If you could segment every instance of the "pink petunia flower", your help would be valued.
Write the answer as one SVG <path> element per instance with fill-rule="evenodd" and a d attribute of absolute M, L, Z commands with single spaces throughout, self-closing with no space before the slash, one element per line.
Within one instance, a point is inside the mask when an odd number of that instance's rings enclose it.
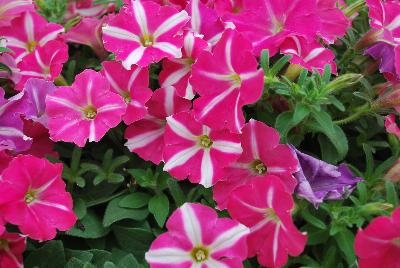
<path fill-rule="evenodd" d="M 72 199 L 70 194 L 65 191 L 65 184 L 61 177 L 62 169 L 62 164 L 52 164 L 48 160 L 35 157 L 28 155 L 21 155 L 14 158 L 6 169 L 2 172 L 2 180 L 0 184 L 0 192 L 2 197 L 0 201 L 0 210 L 5 221 L 17 225 L 22 233 L 33 239 L 42 241 L 53 239 L 56 235 L 56 229 L 63 231 L 69 230 L 75 223 L 77 218 L 72 210 Z"/>
<path fill-rule="evenodd" d="M 108 82 L 102 75 L 92 70 L 88 69 L 76 76 L 74 83 L 68 87 L 59 87 L 54 93 L 47 96 L 46 101 L 46 112 L 48 115 L 48 123 L 51 139 L 54 141 L 61 141 L 72 142 L 81 147 L 84 146 L 87 140 L 91 142 L 100 140 L 110 128 L 117 126 L 121 122 L 121 118 L 125 113 L 126 109 L 126 105 L 122 97 L 117 94 L 110 91 Z"/>
<path fill-rule="evenodd" d="M 293 192 L 298 182 L 292 174 L 298 171 L 298 160 L 288 145 L 283 144 L 279 144 L 280 137 L 278 132 L 273 128 L 268 126 L 261 122 L 251 119 L 242 130 L 241 142 L 243 149 L 243 153 L 237 161 L 231 164 L 223 170 L 223 179 L 214 186 L 213 191 L 214 197 L 220 209 L 225 209 L 232 191 L 258 177 L 264 178 L 269 175 L 274 175 L 280 178 L 288 192 Z"/>
<path fill-rule="evenodd" d="M 294 205 L 292 197 L 289 193 L 285 191 L 284 186 L 276 176 L 269 176 L 266 178 L 255 178 L 248 184 L 237 189 L 233 192 L 228 204 L 228 210 L 232 218 L 249 227 L 251 232 L 247 239 L 249 250 L 248 258 L 257 255 L 259 263 L 264 266 L 271 267 L 282 267 L 287 261 L 288 255 L 297 256 L 301 254 L 305 246 L 307 238 L 306 235 L 298 231 L 291 218 L 291 211 Z"/>
<path fill-rule="evenodd" d="M 107 25 L 103 26 L 103 40 L 106 49 L 116 54 L 117 59 L 121 60 L 124 67 L 129 70 L 134 63 L 144 68 L 152 63 L 157 62 L 164 58 L 180 58 L 182 55 L 181 51 L 182 43 L 182 37 L 177 34 L 189 19 L 188 14 L 184 11 L 178 11 L 172 7 L 166 6 L 160 6 L 153 2 L 143 2 L 139 0 L 132 0 L 130 5 L 122 7 L 119 14 L 109 20 Z"/>
<path fill-rule="evenodd" d="M 31 78 L 40 78 L 48 81 L 52 81 L 59 76 L 62 70 L 63 65 L 68 59 L 68 46 L 64 43 L 56 40 L 52 40 L 47 43 L 43 46 L 38 46 L 35 51 L 31 53 L 24 57 L 22 61 L 18 63 L 18 74 L 22 76 L 16 85 L 16 90 L 21 90 L 24 86 L 26 81 Z"/>
<path fill-rule="evenodd" d="M 259 55 L 263 49 L 269 49 L 270 55 L 277 53 L 281 42 L 289 35 L 302 35 L 310 38 L 314 40 L 320 27 L 320 21 L 317 15 L 317 5 L 315 0 L 283 0 L 279 1 L 273 0 L 243 0 L 240 8 L 232 11 L 234 13 L 228 13 L 223 16 L 223 21 L 232 22 L 236 27 L 236 29 L 244 35 L 246 39 L 251 41 L 256 55 Z"/>
<path fill-rule="evenodd" d="M 28 136 L 32 139 L 32 143 L 29 149 L 20 153 L 27 155 L 28 154 L 34 156 L 43 158 L 49 155 L 55 158 L 59 157 L 58 152 L 54 151 L 54 147 L 55 143 L 50 139 L 48 129 L 44 127 L 41 123 L 35 122 L 31 120 L 24 120 L 24 125 L 23 130 L 24 134 Z"/>
<path fill-rule="evenodd" d="M 164 136 L 165 145 L 164 152 L 164 159 L 165 161 L 164 170 L 169 172 L 174 177 L 178 179 L 184 179 L 188 178 L 192 183 L 198 183 L 207 188 L 213 185 L 222 178 L 222 169 L 237 160 L 242 152 L 242 148 L 240 142 L 240 135 L 231 133 L 227 130 L 215 131 L 195 120 L 192 112 L 184 112 L 173 115 L 167 118 L 167 124 Z"/>
<path fill-rule="evenodd" d="M 68 0 L 66 11 L 66 13 L 64 17 L 64 20 L 68 20 L 73 18 L 77 16 L 86 17 L 99 17 L 105 14 L 105 13 L 114 11 L 115 7 L 115 3 L 110 2 L 112 3 L 101 4 L 103 3 L 96 4 L 94 0 Z"/>
<path fill-rule="evenodd" d="M 314 40 L 310 41 L 303 37 L 299 36 L 290 36 L 281 44 L 280 49 L 281 53 L 288 54 L 293 56 L 290 62 L 293 64 L 298 64 L 304 68 L 308 69 L 309 71 L 313 71 L 315 69 L 322 74 L 326 65 L 329 64 L 331 67 L 332 73 L 337 73 L 336 65 L 334 61 L 335 55 L 332 51 L 328 49 L 323 47 L 320 43 Z"/>
<path fill-rule="evenodd" d="M 170 60 L 166 59 L 163 62 L 163 69 L 159 76 L 159 80 L 161 87 L 174 86 L 180 96 L 190 100 L 194 98 L 195 94 L 189 80 L 191 73 L 192 66 L 196 61 L 202 51 L 208 48 L 207 42 L 200 38 L 195 36 L 192 32 L 187 32 L 184 37 L 184 44 L 182 48 L 182 58 L 178 59 L 174 59 Z"/>
<path fill-rule="evenodd" d="M 201 97 L 194 102 L 194 110 L 196 118 L 206 125 L 214 129 L 221 129 L 226 128 L 234 132 L 239 133 L 244 123 L 244 117 L 241 109 L 244 105 L 256 102 L 261 96 L 264 83 L 264 74 L 262 69 L 257 69 L 258 63 L 256 59 L 251 52 L 251 44 L 241 36 L 238 32 L 228 29 L 224 33 L 221 39 L 215 46 L 212 52 L 204 51 L 199 57 L 197 61 L 192 68 L 192 77 L 190 82 L 193 87 L 194 91 L 198 92 Z"/>
<path fill-rule="evenodd" d="M 364 229 L 359 229 L 355 239 L 355 252 L 359 259 L 358 263 L 360 268 L 373 268 L 377 267 L 394 268 L 399 267 L 400 259 L 400 208 L 397 208 L 393 213 L 391 217 L 384 216 L 380 216 L 372 220 L 368 226 Z"/>
<path fill-rule="evenodd" d="M 24 14 L 11 21 L 11 25 L 7 27 L 0 27 L 0 36 L 1 36 L 7 39 L 7 47 L 14 51 L 14 56 L 17 62 L 20 62 L 24 56 L 34 51 L 37 46 L 44 46 L 48 41 L 56 39 L 60 33 L 64 32 L 64 28 L 60 25 L 53 23 L 48 23 L 45 19 L 35 12 L 25 12 Z"/>
<path fill-rule="evenodd" d="M 171 6 L 177 9 L 178 10 L 182 10 L 187 6 L 188 2 L 188 0 L 143 0 L 146 1 L 150 1 L 155 2 L 160 5 L 165 6 L 163 5 Z M 127 4 L 131 4 L 130 3 L 131 0 L 125 0 L 123 1 Z"/>
<path fill-rule="evenodd" d="M 79 23 L 72 28 L 65 34 L 63 36 L 66 41 L 69 42 L 90 46 L 96 54 L 101 60 L 107 57 L 107 53 L 104 48 L 101 35 L 103 34 L 101 28 L 104 22 L 104 19 L 88 18 L 83 18 Z"/>
<path fill-rule="evenodd" d="M 225 26 L 221 19 L 218 16 L 215 10 L 211 8 L 206 6 L 201 0 L 190 0 L 187 6 L 186 10 L 190 16 L 190 20 L 188 23 L 187 28 L 198 36 L 202 36 L 204 40 L 213 45 L 218 42 L 222 35 L 225 29 Z"/>
<path fill-rule="evenodd" d="M 18 16 L 22 13 L 28 11 L 33 11 L 34 9 L 34 5 L 32 4 L 32 0 L 0 0 L 0 27 L 9 26 L 12 19 L 13 19 Z"/>
<path fill-rule="evenodd" d="M 246 245 L 246 237 L 249 232 L 248 228 L 229 218 L 219 218 L 216 212 L 210 207 L 199 204 L 190 203 L 186 203 L 173 213 L 166 224 L 168 232 L 160 235 L 153 242 L 145 257 L 151 268 L 184 267 L 197 267 L 208 268 L 221 267 L 239 268 L 243 267 L 242 262 L 246 257 L 247 250 Z"/>
<path fill-rule="evenodd" d="M 102 63 L 103 68 L 101 72 L 108 81 L 111 86 L 111 90 L 123 97 L 127 105 L 127 109 L 126 112 L 122 118 L 126 124 L 130 124 L 143 118 L 147 114 L 147 110 L 145 106 L 146 102 L 152 97 L 152 91 L 148 88 L 149 84 L 149 73 L 148 69 L 135 66 L 130 70 L 127 70 L 118 62 L 107 61 Z"/>
<path fill-rule="evenodd" d="M 396 116 L 393 114 L 389 114 L 389 115 L 385 117 L 385 127 L 387 132 L 396 135 L 399 139 L 400 137 L 400 129 L 396 122 Z"/>
<path fill-rule="evenodd" d="M 1 174 L 6 167 L 7 167 L 9 163 L 13 158 L 6 150 L 0 150 L 0 177 L 1 179 Z M 0 219 L 0 226 L 2 225 L 1 218 Z M 1 234 L 1 230 L 0 232 Z"/>
<path fill-rule="evenodd" d="M 128 126 L 125 133 L 125 137 L 127 141 L 125 144 L 131 152 L 136 152 L 142 159 L 158 164 L 163 160 L 164 144 L 164 136 L 166 121 L 166 117 L 184 111 L 188 111 L 191 107 L 191 102 L 179 96 L 175 88 L 171 86 L 163 88 L 157 89 L 147 104 L 148 110 L 148 114 L 142 119 Z"/>
<path fill-rule="evenodd" d="M 26 238 L 21 235 L 16 233 L 11 233 L 5 232 L 0 234 L 0 267 L 9 268 L 23 268 L 23 257 L 22 255 L 25 250 L 26 246 Z"/>

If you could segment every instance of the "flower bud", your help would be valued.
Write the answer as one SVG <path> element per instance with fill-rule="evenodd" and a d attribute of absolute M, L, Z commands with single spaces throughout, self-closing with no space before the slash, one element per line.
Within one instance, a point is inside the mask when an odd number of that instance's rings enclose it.
<path fill-rule="evenodd" d="M 360 81 L 363 77 L 363 75 L 354 73 L 348 73 L 350 74 L 345 74 L 337 77 L 337 78 L 330 82 L 328 84 L 326 87 L 326 91 L 329 92 L 336 91 L 352 86 Z"/>

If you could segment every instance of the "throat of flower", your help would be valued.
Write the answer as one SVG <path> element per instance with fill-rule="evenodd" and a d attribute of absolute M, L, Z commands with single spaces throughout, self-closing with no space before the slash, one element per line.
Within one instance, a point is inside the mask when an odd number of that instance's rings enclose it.
<path fill-rule="evenodd" d="M 3 250 L 8 250 L 9 248 L 9 244 L 7 240 L 5 239 L 1 239 L 0 237 L 0 251 Z"/>
<path fill-rule="evenodd" d="M 97 114 L 97 110 L 94 106 L 90 105 L 89 105 L 83 109 L 83 113 L 86 119 L 90 119 L 90 120 L 95 118 Z"/>
<path fill-rule="evenodd" d="M 194 261 L 198 263 L 200 263 L 204 262 L 208 259 L 209 255 L 209 251 L 206 247 L 202 246 L 200 246 L 193 248 L 193 250 L 191 252 L 191 256 Z"/>
<path fill-rule="evenodd" d="M 240 86 L 242 81 L 241 82 L 241 78 L 239 74 L 233 73 L 235 74 L 231 74 L 230 77 L 231 80 L 234 85 L 239 86 Z"/>
<path fill-rule="evenodd" d="M 27 46 L 27 49 L 29 52 L 33 52 L 36 46 L 37 46 L 37 42 L 35 41 L 31 41 L 29 42 L 28 42 L 26 46 Z"/>
<path fill-rule="evenodd" d="M 279 216 L 278 216 L 273 208 L 266 208 L 265 215 L 266 218 L 277 223 L 281 222 L 280 221 L 280 220 Z"/>
<path fill-rule="evenodd" d="M 154 37 L 148 34 L 143 34 L 145 35 L 141 36 L 140 41 L 141 43 L 144 47 L 148 47 L 153 45 L 155 40 L 154 41 Z"/>
<path fill-rule="evenodd" d="M 212 146 L 213 142 L 209 137 L 210 136 L 204 135 L 203 135 L 199 137 L 199 145 L 204 148 L 210 148 Z"/>
<path fill-rule="evenodd" d="M 251 163 L 251 168 L 254 173 L 261 176 L 262 175 L 263 175 L 267 172 L 267 168 L 266 166 L 261 160 L 257 159 Z"/>
<path fill-rule="evenodd" d="M 29 189 L 25 195 L 24 200 L 27 205 L 31 204 L 33 202 L 37 199 L 37 192 L 35 190 L 31 189 Z"/>
<path fill-rule="evenodd" d="M 273 27 L 271 33 L 272 31 L 273 35 L 275 35 L 283 31 L 284 27 L 284 24 L 281 22 L 277 20 L 276 19 L 273 23 Z"/>
<path fill-rule="evenodd" d="M 129 92 L 125 92 L 121 94 L 123 95 L 122 96 L 126 104 L 129 104 L 132 100 Z"/>
<path fill-rule="evenodd" d="M 399 237 L 392 239 L 392 243 L 396 246 L 400 248 L 400 237 Z"/>

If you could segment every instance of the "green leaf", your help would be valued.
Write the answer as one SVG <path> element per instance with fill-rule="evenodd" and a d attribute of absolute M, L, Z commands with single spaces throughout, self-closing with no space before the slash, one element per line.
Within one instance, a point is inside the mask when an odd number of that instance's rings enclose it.
<path fill-rule="evenodd" d="M 398 197 L 396 189 L 394 183 L 391 181 L 388 180 L 386 181 L 385 182 L 386 198 L 389 203 L 390 203 L 395 207 L 397 207 L 398 203 Z"/>
<path fill-rule="evenodd" d="M 144 253 L 147 251 L 151 243 L 154 239 L 152 232 L 146 229 L 142 228 L 137 228 L 125 227 L 114 225 L 112 229 L 114 233 L 118 243 L 122 249 L 128 252 L 131 252 L 135 257 L 139 258 L 143 258 Z"/>
<path fill-rule="evenodd" d="M 264 49 L 261 53 L 261 57 L 260 62 L 262 68 L 265 74 L 267 74 L 269 70 L 269 51 L 268 49 Z"/>
<path fill-rule="evenodd" d="M 103 220 L 103 224 L 106 228 L 107 227 L 114 223 L 123 219 L 130 219 L 140 221 L 144 220 L 148 215 L 148 213 L 147 209 L 133 209 L 123 208 L 119 206 L 120 201 L 125 197 L 121 196 L 110 201 L 107 206 L 104 216 Z"/>
<path fill-rule="evenodd" d="M 335 238 L 337 242 L 337 244 L 341 251 L 343 252 L 348 264 L 351 265 L 356 261 L 356 259 L 353 244 L 354 246 L 354 233 L 349 230 L 345 228 L 335 234 Z"/>
<path fill-rule="evenodd" d="M 292 57 L 292 55 L 285 55 L 279 59 L 272 67 L 269 72 L 269 75 L 271 76 L 275 76 L 279 73 L 278 72 L 282 70 L 283 68 L 288 62 Z"/>
<path fill-rule="evenodd" d="M 147 205 L 151 197 L 149 194 L 141 192 L 136 192 L 124 196 L 122 197 L 120 203 L 119 201 L 119 206 L 125 208 L 139 208 L 143 207 Z"/>
<path fill-rule="evenodd" d="M 56 240 L 51 241 L 47 242 L 40 248 L 35 250 L 31 253 L 29 255 L 24 262 L 24 267 L 28 268 L 35 267 L 46 268 L 63 267 L 66 263 L 63 244 L 62 241 Z"/>
<path fill-rule="evenodd" d="M 3 70 L 8 72 L 10 76 L 11 74 L 12 76 L 12 70 L 9 68 L 11 67 L 9 67 L 5 64 L 0 62 L 0 71 Z"/>
<path fill-rule="evenodd" d="M 311 214 L 308 210 L 302 210 L 301 213 L 301 215 L 304 219 L 305 220 L 312 225 L 320 229 L 324 229 L 323 230 L 327 229 L 327 228 L 326 224 L 322 221 L 320 220 L 316 217 L 312 215 Z"/>
<path fill-rule="evenodd" d="M 135 258 L 132 254 L 128 254 L 119 261 L 117 265 L 117 268 L 128 268 L 139 267 L 139 264 Z"/>
<path fill-rule="evenodd" d="M 104 227 L 101 221 L 97 215 L 92 210 L 88 210 L 87 213 L 84 218 L 80 221 L 78 221 L 72 229 L 66 232 L 67 235 L 84 238 L 99 238 L 105 236 L 109 231 L 109 229 Z"/>
<path fill-rule="evenodd" d="M 86 205 L 84 200 L 77 198 L 78 199 L 74 199 L 74 209 L 73 207 L 74 212 L 80 221 L 85 215 L 86 215 L 87 211 Z"/>
<path fill-rule="evenodd" d="M 151 170 L 150 169 L 146 170 L 140 169 L 128 169 L 127 171 L 139 185 L 146 188 L 150 187 L 155 187 L 156 185 L 156 183 L 154 179 L 154 176 Z"/>
<path fill-rule="evenodd" d="M 10 49 L 6 47 L 0 47 L 0 53 L 4 53 L 9 52 L 7 53 L 12 53 L 14 52 Z"/>
<path fill-rule="evenodd" d="M 169 179 L 167 182 L 169 190 L 174 200 L 177 207 L 179 207 L 185 203 L 186 199 L 184 193 L 179 185 L 178 181 L 177 181 L 174 179 Z"/>
<path fill-rule="evenodd" d="M 149 202 L 148 207 L 149 211 L 153 214 L 157 222 L 160 227 L 164 227 L 163 226 L 168 216 L 169 212 L 169 202 L 168 197 L 164 194 L 162 193 L 152 197 Z"/>

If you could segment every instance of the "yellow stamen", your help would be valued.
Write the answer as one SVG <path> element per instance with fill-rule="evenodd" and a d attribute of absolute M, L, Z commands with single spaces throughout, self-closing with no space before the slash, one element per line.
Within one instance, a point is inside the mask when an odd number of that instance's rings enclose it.
<path fill-rule="evenodd" d="M 191 255 L 194 261 L 198 262 L 199 263 L 203 262 L 207 260 L 209 255 L 209 250 L 206 248 L 202 246 L 198 246 L 200 247 L 196 247 L 192 250 Z"/>
<path fill-rule="evenodd" d="M 199 145 L 204 148 L 210 148 L 212 146 L 213 142 L 207 135 L 203 135 L 199 137 Z"/>
<path fill-rule="evenodd" d="M 95 118 L 97 114 L 97 110 L 94 106 L 90 105 L 87 106 L 87 107 L 83 109 L 84 116 L 88 119 L 93 119 Z"/>

